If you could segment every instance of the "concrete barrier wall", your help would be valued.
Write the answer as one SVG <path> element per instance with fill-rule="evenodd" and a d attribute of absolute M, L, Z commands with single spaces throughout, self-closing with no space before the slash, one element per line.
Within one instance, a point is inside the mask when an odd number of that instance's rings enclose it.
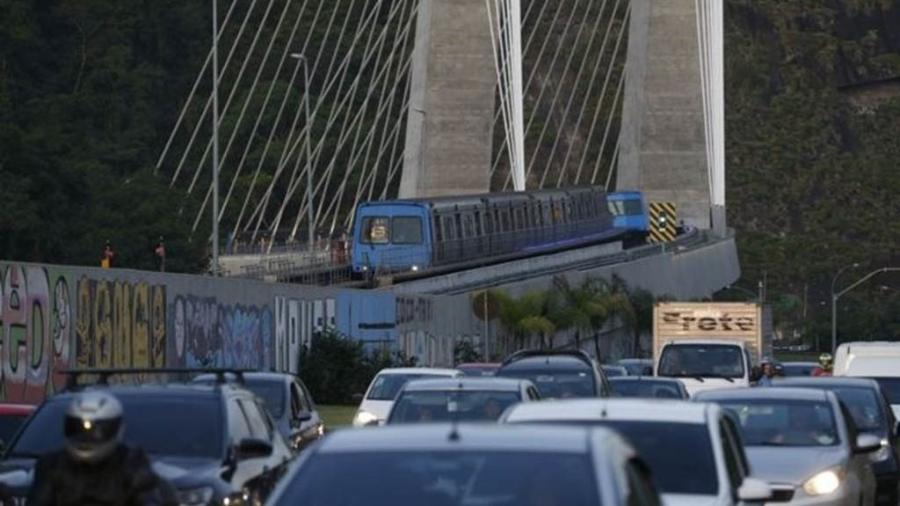
<path fill-rule="evenodd" d="M 466 336 L 466 326 L 434 309 L 441 306 L 433 298 L 356 290 L 345 290 L 152 272 L 0 262 L 0 359 L 2 379 L 0 399 L 12 402 L 36 402 L 64 385 L 63 369 L 79 367 L 239 367 L 269 370 L 297 371 L 300 348 L 309 342 L 314 334 L 330 327 L 374 347 L 411 352 L 424 364 L 450 364 L 455 341 Z"/>

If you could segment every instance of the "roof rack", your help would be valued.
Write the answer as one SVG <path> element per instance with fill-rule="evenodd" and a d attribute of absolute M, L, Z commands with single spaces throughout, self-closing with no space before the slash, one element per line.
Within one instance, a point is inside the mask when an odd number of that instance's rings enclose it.
<path fill-rule="evenodd" d="M 88 376 L 98 376 L 97 385 L 109 385 L 109 376 L 123 376 L 143 374 L 215 374 L 217 384 L 224 384 L 228 382 L 227 374 L 233 374 L 239 384 L 244 384 L 244 373 L 256 372 L 252 369 L 226 368 L 148 368 L 94 368 L 68 369 L 60 372 L 66 375 L 66 390 L 76 390 L 79 386 L 78 381 L 79 377 Z"/>
<path fill-rule="evenodd" d="M 511 363 L 527 358 L 542 356 L 567 356 L 578 359 L 593 367 L 594 363 L 590 356 L 585 352 L 581 350 L 552 350 L 528 349 L 515 352 L 509 356 L 502 362 L 501 367 L 505 366 Z"/>

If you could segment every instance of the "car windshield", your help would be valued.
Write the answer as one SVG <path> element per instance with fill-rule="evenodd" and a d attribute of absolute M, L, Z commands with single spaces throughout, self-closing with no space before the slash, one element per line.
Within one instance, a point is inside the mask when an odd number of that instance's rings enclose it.
<path fill-rule="evenodd" d="M 683 398 L 682 391 L 674 383 L 661 381 L 629 380 L 622 381 L 616 380 L 611 380 L 610 384 L 613 395 L 617 397 L 652 398 L 666 398 L 679 399 Z"/>
<path fill-rule="evenodd" d="M 840 441 L 831 405 L 825 402 L 781 399 L 725 400 L 717 402 L 737 416 L 745 446 L 791 446 L 808 447 L 836 446 Z"/>
<path fill-rule="evenodd" d="M 878 377 L 874 380 L 878 381 L 882 391 L 890 404 L 900 404 L 900 377 Z"/>
<path fill-rule="evenodd" d="M 666 346 L 663 350 L 658 373 L 660 376 L 683 377 L 715 377 L 738 378 L 743 377 L 744 371 L 741 348 L 736 346 L 724 345 L 681 344 Z"/>
<path fill-rule="evenodd" d="M 372 400 L 394 400 L 397 394 L 400 390 L 408 381 L 428 377 L 421 374 L 399 374 L 393 373 L 391 374 L 380 374 L 375 378 L 368 394 L 367 399 Z M 434 378 L 438 378 L 438 376 L 430 376 Z"/>
<path fill-rule="evenodd" d="M 455 506 L 536 505 L 584 506 L 601 504 L 591 462 L 586 455 L 566 453 L 502 451 L 469 451 L 362 452 L 319 453 L 294 476 L 275 505 L 293 506 L 301 502 L 305 506 L 353 506 L 438 505 Z"/>
<path fill-rule="evenodd" d="M 660 492 L 678 494 L 716 495 L 718 489 L 717 468 L 707 425 L 697 424 L 623 420 L 619 421 L 603 421 L 602 425 L 612 428 L 623 435 L 634 447 L 649 466 Z M 690 465 L 686 465 L 685 456 L 690 456 Z"/>
<path fill-rule="evenodd" d="M 9 443 L 19 428 L 26 419 L 28 415 L 6 415 L 1 417 L 0 418 L 0 441 Z"/>
<path fill-rule="evenodd" d="M 266 408 L 275 419 L 282 417 L 285 411 L 286 384 L 279 380 L 270 380 L 248 379 L 245 383 L 245 387 L 251 391 L 257 396 L 263 400 Z"/>
<path fill-rule="evenodd" d="M 570 398 L 595 397 L 596 393 L 593 376 L 587 371 L 550 371 L 542 370 L 538 371 L 526 370 L 500 370 L 498 376 L 512 377 L 531 380 L 537 387 L 542 398 Z"/>
<path fill-rule="evenodd" d="M 124 408 L 125 443 L 142 449 L 152 456 L 161 457 L 186 457 L 219 459 L 224 453 L 222 430 L 222 413 L 219 401 L 215 399 L 150 397 L 144 396 L 119 396 Z M 43 406 L 25 428 L 10 450 L 9 455 L 38 456 L 62 449 L 64 445 L 63 422 L 68 403 L 63 401 L 50 401 Z"/>
<path fill-rule="evenodd" d="M 398 424 L 457 421 L 496 421 L 506 408 L 520 401 L 519 395 L 515 392 L 475 391 L 452 392 L 448 391 L 417 391 L 401 393 L 391 412 L 388 424 Z"/>

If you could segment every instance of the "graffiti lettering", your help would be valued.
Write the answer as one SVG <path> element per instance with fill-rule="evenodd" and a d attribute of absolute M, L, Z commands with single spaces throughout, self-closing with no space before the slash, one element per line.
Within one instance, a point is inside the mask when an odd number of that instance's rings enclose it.
<path fill-rule="evenodd" d="M 53 392 L 62 385 L 62 378 L 52 373 L 64 367 L 68 359 L 68 345 L 70 329 L 68 287 L 65 277 L 52 280 L 46 269 L 35 266 L 12 266 L 0 269 L 0 360 L 2 364 L 2 386 L 0 397 L 8 402 L 38 402 L 49 392 Z"/>
<path fill-rule="evenodd" d="M 254 306 L 231 306 L 218 304 L 215 298 L 182 297 L 178 296 L 174 304 L 175 310 L 174 331 L 177 353 L 183 353 L 185 365 L 189 367 L 231 367 L 261 369 L 269 369 L 272 364 L 270 353 L 273 343 L 272 334 L 273 320 L 271 310 L 267 307 L 261 309 Z"/>
<path fill-rule="evenodd" d="M 166 365 L 166 323 L 165 286 L 152 286 L 144 282 L 131 283 L 120 281 L 93 280 L 82 276 L 77 285 L 77 313 L 75 327 L 76 366 L 81 367 L 162 367 Z"/>

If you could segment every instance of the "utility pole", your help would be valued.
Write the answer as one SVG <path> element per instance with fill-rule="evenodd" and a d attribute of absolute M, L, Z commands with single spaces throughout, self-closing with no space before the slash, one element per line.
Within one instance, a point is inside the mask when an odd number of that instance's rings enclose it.
<path fill-rule="evenodd" d="M 484 303 L 483 307 L 484 325 L 484 346 L 485 350 L 483 360 L 484 358 L 484 362 L 490 362 L 489 330 L 488 307 L 488 299 L 489 293 L 486 289 L 483 293 Z"/>
<path fill-rule="evenodd" d="M 213 130 L 212 169 L 212 260 L 211 272 L 213 276 L 219 276 L 220 272 L 219 257 L 219 121 L 218 88 L 219 75 L 218 66 L 218 27 L 217 0 L 212 0 L 212 72 L 213 76 L 212 89 L 212 114 Z"/>

